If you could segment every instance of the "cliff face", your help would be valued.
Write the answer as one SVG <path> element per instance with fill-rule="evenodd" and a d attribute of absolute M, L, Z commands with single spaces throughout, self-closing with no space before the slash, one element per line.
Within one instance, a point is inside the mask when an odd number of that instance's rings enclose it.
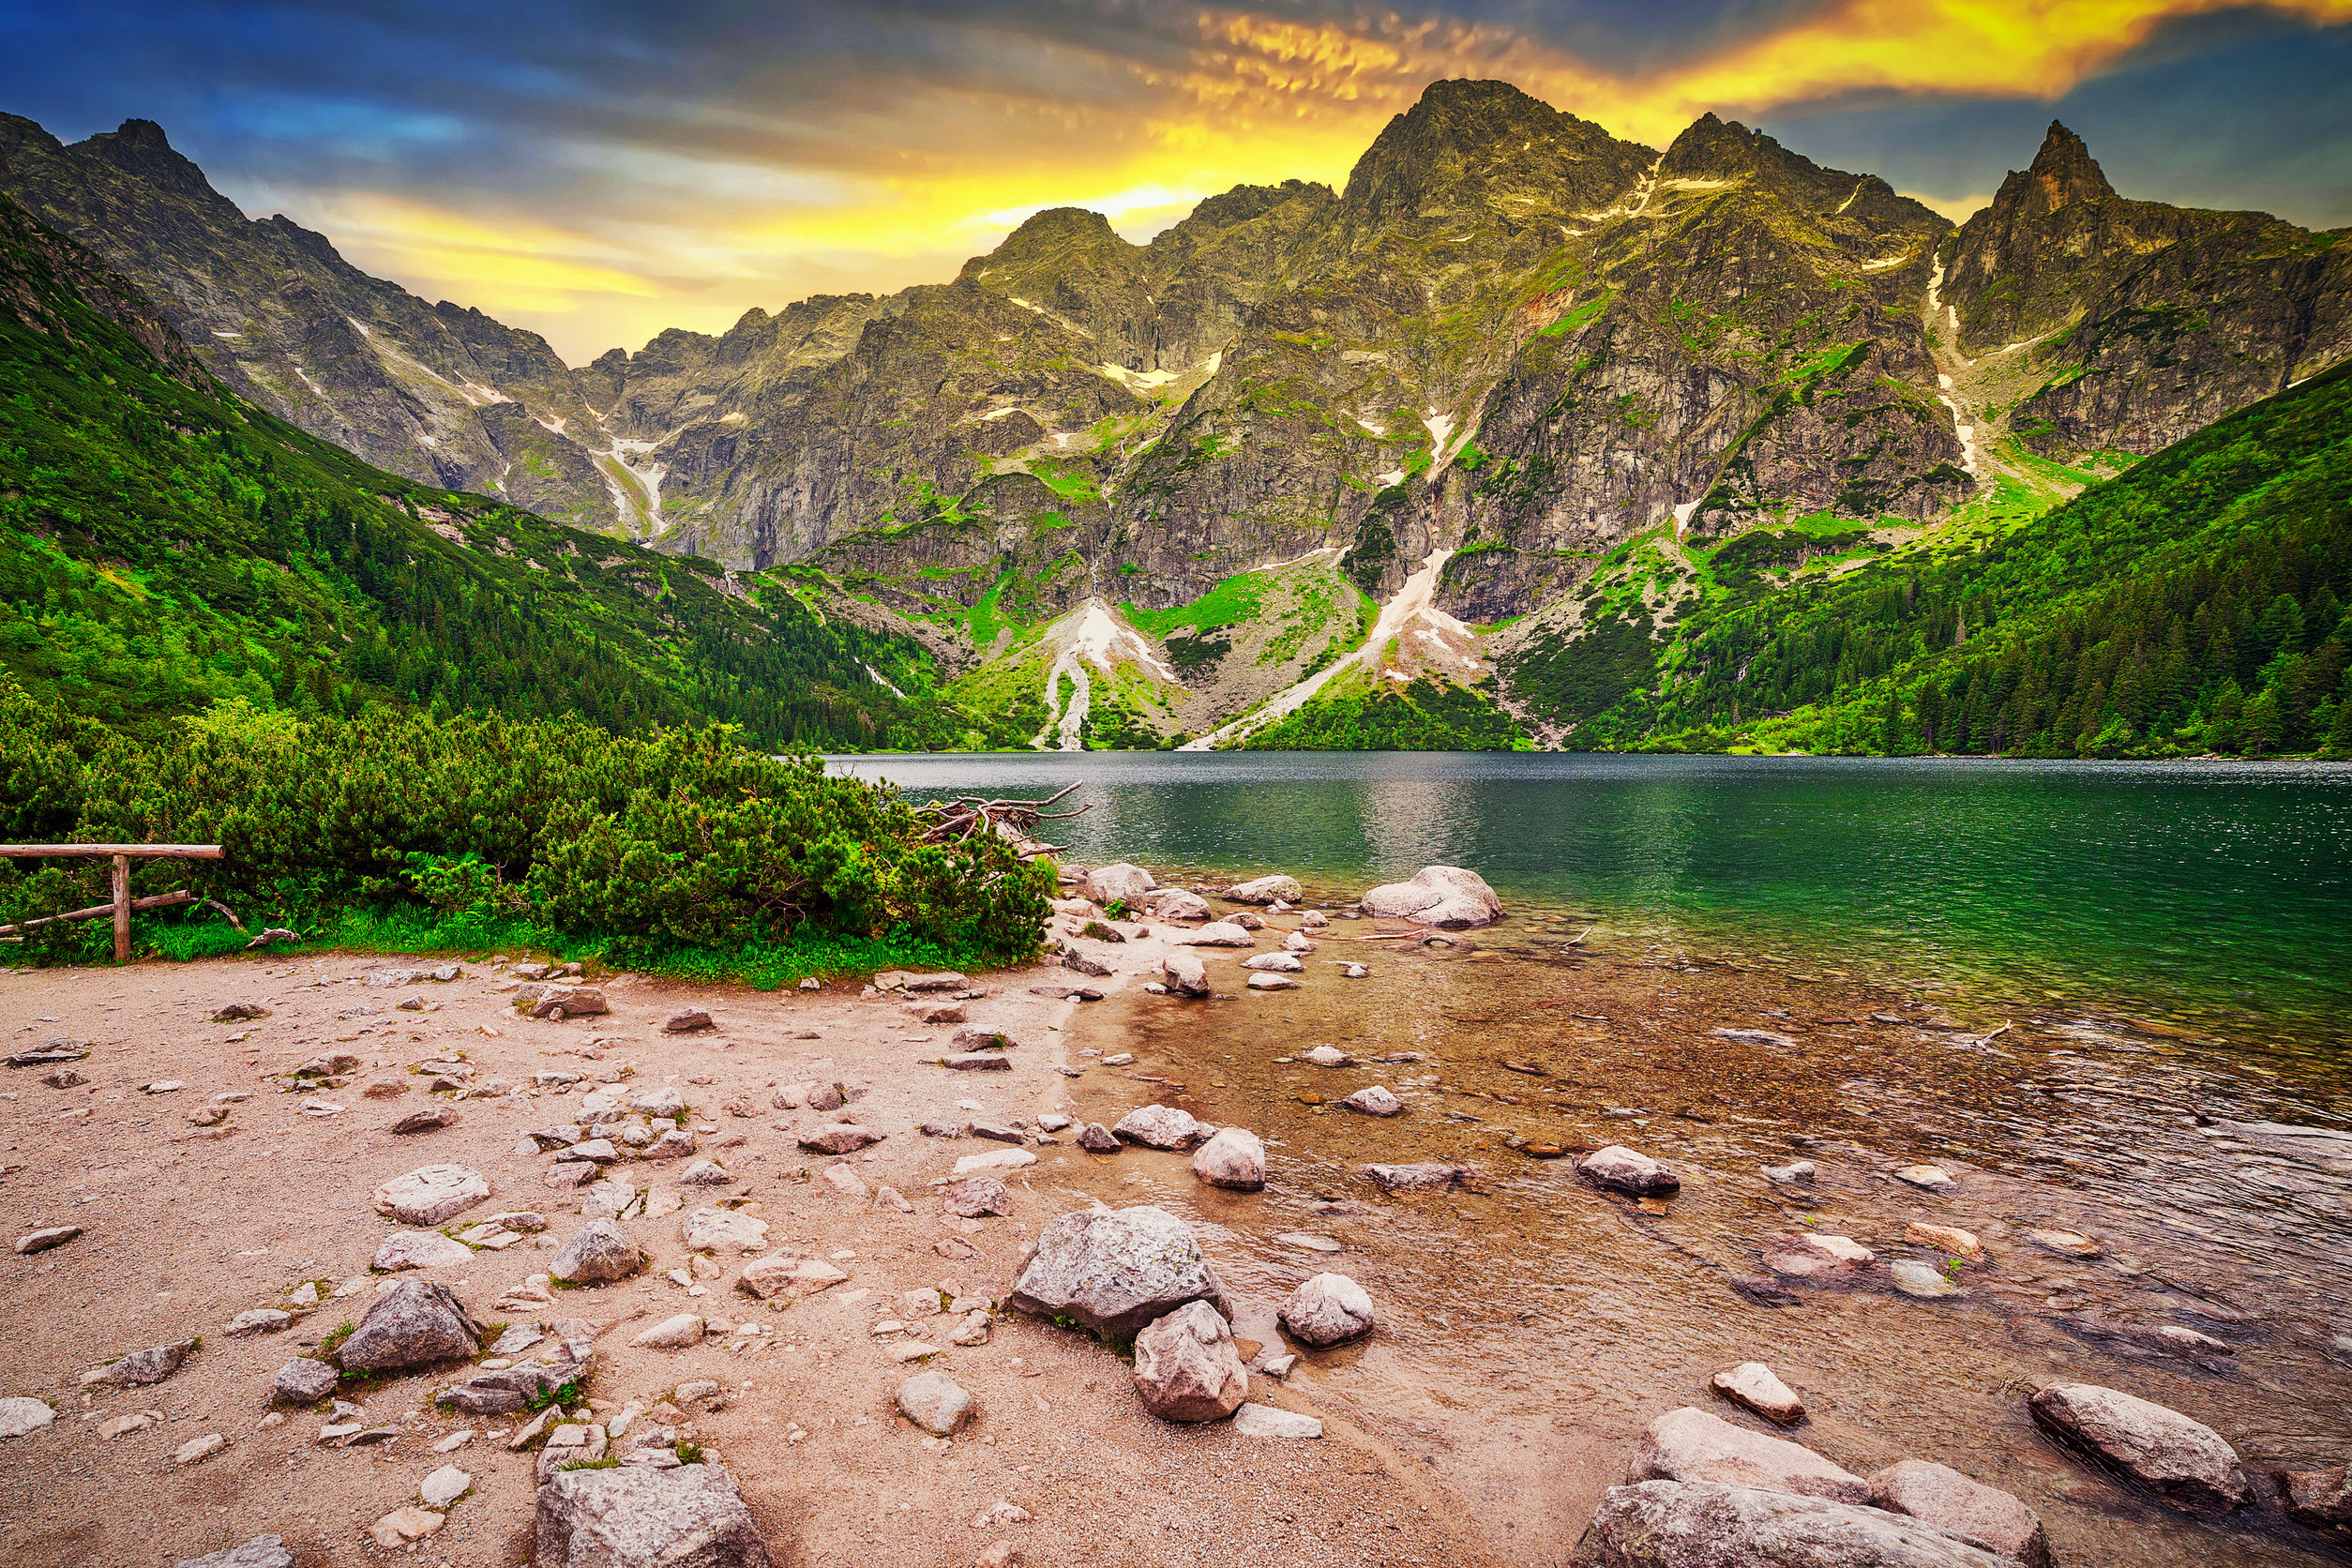
<path fill-rule="evenodd" d="M 620 520 L 611 490 L 579 439 L 552 439 L 541 421 L 594 427 L 564 365 L 542 339 L 447 302 L 434 306 L 348 264 L 324 238 L 280 217 L 250 221 L 146 120 L 67 146 L 28 120 L 0 114 L 0 188 L 43 223 L 80 243 L 138 286 L 211 374 L 262 407 L 394 473 L 433 484 L 497 495 L 553 518 L 609 528 Z"/>
<path fill-rule="evenodd" d="M 2313 234 L 2261 213 L 2201 211 L 2120 198 L 2078 137 L 2054 122 L 2030 169 L 2008 175 L 1995 200 L 1948 241 L 1942 294 L 1956 347 L 1967 357 L 2022 354 L 2043 381 L 2011 415 L 2012 429 L 2045 455 L 2113 450 L 2139 457 L 2181 439 L 2220 416 L 2324 369 L 2352 352 L 2352 252 L 2339 233 Z"/>

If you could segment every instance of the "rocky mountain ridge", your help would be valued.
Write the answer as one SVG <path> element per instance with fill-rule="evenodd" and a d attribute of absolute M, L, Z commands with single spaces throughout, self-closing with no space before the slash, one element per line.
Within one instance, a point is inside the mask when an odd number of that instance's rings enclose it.
<path fill-rule="evenodd" d="M 1375 140 L 1340 192 L 1299 182 L 1228 191 L 1143 247 L 1077 208 L 1040 213 L 947 283 L 751 311 L 721 336 L 674 331 L 571 371 L 535 338 L 366 278 L 284 219 L 249 224 L 144 123 L 67 148 L 25 121 L 0 120 L 0 183 L 148 288 L 205 362 L 257 400 L 381 463 L 744 567 L 787 566 L 876 624 L 917 634 L 982 697 L 1046 703 L 1042 743 L 1127 742 L 1286 723 L 1303 703 L 1363 700 L 1436 680 L 1531 716 L 1509 672 L 1605 630 L 1655 640 L 1726 542 L 1772 527 L 1890 544 L 1973 513 L 2017 483 L 2071 494 L 2049 460 L 2149 451 L 2345 355 L 2347 250 L 2265 215 L 2202 213 L 2120 199 L 2065 128 L 1962 229 L 1869 175 L 1823 169 L 1752 129 L 1706 114 L 1662 151 L 1625 142 L 1498 82 L 1440 82 Z M 1647 562 L 1634 600 L 1614 587 L 1632 550 Z"/>

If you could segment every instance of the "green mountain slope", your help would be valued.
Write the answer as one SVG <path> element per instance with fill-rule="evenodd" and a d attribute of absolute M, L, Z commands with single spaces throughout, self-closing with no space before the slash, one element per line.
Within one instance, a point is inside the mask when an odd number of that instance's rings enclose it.
<path fill-rule="evenodd" d="M 296 712 L 351 711 L 376 698 L 435 708 L 579 715 L 612 730 L 714 719 L 742 724 L 754 744 L 854 746 L 972 744 L 976 721 L 928 697 L 929 656 L 916 643 L 824 615 L 790 591 L 556 524 L 477 496 L 443 491 L 394 477 L 258 410 L 213 382 L 129 284 L 0 197 L 0 665 L 33 695 L 129 727 L 232 697 Z"/>
<path fill-rule="evenodd" d="M 2341 366 L 2222 420 L 2049 510 L 1983 540 L 1936 533 L 1898 550 L 1868 554 L 1862 531 L 1756 531 L 1711 551 L 1655 548 L 1646 566 L 1629 550 L 1604 564 L 1591 633 L 1535 646 L 1507 676 L 1515 700 L 1570 720 L 1572 746 L 2113 756 L 2352 751 L 2352 686 L 2346 680 L 2352 594 L 2352 366 Z M 1677 579 L 1676 624 L 1655 640 L 1648 617 L 1657 575 Z"/>

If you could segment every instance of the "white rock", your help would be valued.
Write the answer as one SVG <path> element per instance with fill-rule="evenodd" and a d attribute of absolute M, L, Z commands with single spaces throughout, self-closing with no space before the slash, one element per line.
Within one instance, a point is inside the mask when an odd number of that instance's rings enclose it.
<path fill-rule="evenodd" d="M 460 1499 L 472 1486 L 473 1479 L 469 1473 L 457 1467 L 445 1465 L 429 1473 L 420 1485 L 419 1496 L 426 1506 L 444 1510 Z"/>
<path fill-rule="evenodd" d="M 959 1178 L 976 1172 L 1016 1169 L 1036 1164 L 1036 1156 L 1027 1149 L 1007 1148 L 961 1157 L 955 1162 L 954 1174 Z"/>
<path fill-rule="evenodd" d="M 1115 1124 L 1112 1130 L 1119 1138 L 1154 1149 L 1177 1152 L 1189 1149 L 1205 1140 L 1214 1130 L 1180 1108 L 1155 1104 L 1135 1108 Z"/>
<path fill-rule="evenodd" d="M 770 1223 L 754 1215 L 731 1210 L 713 1208 L 698 1208 L 687 1212 L 682 1224 L 683 1242 L 688 1252 L 755 1254 L 763 1249 Z"/>
<path fill-rule="evenodd" d="M 1178 945 L 1195 947 L 1254 947 L 1256 939 L 1251 932 L 1239 925 L 1218 920 L 1205 925 L 1187 936 L 1178 939 Z"/>
<path fill-rule="evenodd" d="M 1751 1361 L 1718 1372 L 1711 1380 L 1711 1388 L 1736 1403 L 1780 1425 L 1792 1425 L 1803 1419 L 1805 1412 L 1802 1399 L 1763 1363 Z"/>
<path fill-rule="evenodd" d="M 1359 1090 L 1339 1102 L 1343 1108 L 1376 1117 L 1393 1117 L 1402 1112 L 1405 1105 L 1394 1093 L 1383 1086 L 1372 1085 Z"/>
<path fill-rule="evenodd" d="M 896 1402 L 899 1410 L 913 1424 L 934 1436 L 950 1437 L 968 1421 L 974 1404 L 972 1395 L 942 1372 L 926 1371 L 905 1380 L 897 1392 Z"/>
<path fill-rule="evenodd" d="M 700 1344 L 704 1337 L 705 1320 L 697 1313 L 682 1313 L 661 1321 L 639 1333 L 631 1340 L 632 1346 L 645 1348 L 682 1349 Z"/>
<path fill-rule="evenodd" d="M 1301 1054 L 1300 1060 L 1314 1065 L 1335 1068 L 1350 1064 L 1353 1059 L 1329 1044 L 1319 1044 Z"/>
<path fill-rule="evenodd" d="M 48 1425 L 54 1420 L 54 1410 L 45 1402 L 38 1398 L 18 1396 L 0 1399 L 0 1439 L 23 1437 Z"/>
<path fill-rule="evenodd" d="M 1118 901 L 1132 910 L 1142 906 L 1146 896 L 1158 886 L 1152 873 L 1146 869 L 1129 863 L 1121 862 L 1091 870 L 1083 876 L 1077 886 L 1080 896 L 1102 907 Z"/>
<path fill-rule="evenodd" d="M 1434 866 L 1422 867 L 1408 882 L 1383 885 L 1369 890 L 1360 901 L 1363 912 L 1367 915 L 1408 918 L 1424 925 L 1451 928 L 1485 925 L 1500 917 L 1503 908 L 1493 891 L 1478 874 L 1459 867 Z"/>
<path fill-rule="evenodd" d="M 1233 1429 L 1240 1436 L 1258 1439 L 1289 1440 L 1312 1440 L 1322 1438 L 1322 1425 L 1318 1418 L 1252 1402 L 1241 1405 L 1235 1412 Z"/>
<path fill-rule="evenodd" d="M 1259 972 L 1251 974 L 1246 983 L 1246 988 L 1253 991 L 1271 992 L 1296 989 L 1300 988 L 1300 981 L 1287 974 Z"/>
<path fill-rule="evenodd" d="M 1628 1485 L 1653 1480 L 1712 1483 L 1734 1487 L 1756 1487 L 1867 1506 L 1870 1497 L 1869 1484 L 1799 1444 L 1756 1433 L 1691 1406 L 1661 1414 L 1649 1425 L 1628 1474 Z"/>
<path fill-rule="evenodd" d="M 1302 972 L 1304 966 L 1295 955 L 1286 952 L 1272 952 L 1255 955 L 1243 962 L 1243 967 L 1247 970 L 1263 972 L 1294 974 Z"/>
<path fill-rule="evenodd" d="M 439 1226 L 490 1197 L 490 1184 L 478 1172 L 459 1164 L 442 1164 L 424 1167 L 385 1182 L 374 1191 L 372 1201 L 376 1210 L 413 1227 L 429 1228 Z"/>
<path fill-rule="evenodd" d="M 1288 1333 L 1312 1346 L 1327 1347 L 1368 1334 L 1377 1323 L 1374 1304 L 1367 1291 L 1350 1277 L 1334 1273 L 1323 1273 L 1312 1276 L 1296 1287 L 1279 1310 L 1279 1320 Z"/>
<path fill-rule="evenodd" d="M 174 1464 L 184 1466 L 198 1462 L 224 1450 L 227 1445 L 225 1438 L 216 1433 L 194 1438 L 180 1445 L 174 1450 L 172 1456 Z"/>
<path fill-rule="evenodd" d="M 1176 949 L 1167 954 L 1162 961 L 1162 974 L 1168 991 L 1180 996 L 1201 997 L 1210 994 L 1205 966 L 1198 955 Z"/>
<path fill-rule="evenodd" d="M 1165 1421 L 1191 1423 L 1219 1420 L 1235 1410 L 1247 1396 L 1248 1380 L 1227 1320 L 1208 1304 L 1197 1300 L 1148 1324 L 1135 1338 L 1133 1380 L 1147 1410 Z"/>
<path fill-rule="evenodd" d="M 1279 902 L 1295 903 L 1302 896 L 1299 883 L 1290 876 L 1275 874 L 1229 887 L 1223 896 L 1229 901 L 1263 906 Z"/>
<path fill-rule="evenodd" d="M 471 1261 L 475 1254 L 469 1246 L 431 1229 L 395 1231 L 385 1238 L 374 1254 L 371 1266 L 379 1271 L 393 1272 L 415 1269 L 431 1269 L 462 1265 Z"/>
<path fill-rule="evenodd" d="M 2036 1422 L 2059 1440 L 2125 1472 L 2174 1506 L 2187 1512 L 2212 1515 L 2227 1513 L 2245 1503 L 2253 1494 L 2250 1483 L 2232 1446 L 2210 1427 L 2151 1401 L 2099 1385 L 2052 1383 L 2036 1392 L 2028 1403 Z"/>
<path fill-rule="evenodd" d="M 1191 1165 L 1196 1176 L 1211 1184 L 1230 1190 L 1256 1191 L 1263 1188 L 1266 1181 L 1266 1155 L 1263 1141 L 1245 1129 L 1230 1126 L 1220 1129 L 1195 1152 Z"/>

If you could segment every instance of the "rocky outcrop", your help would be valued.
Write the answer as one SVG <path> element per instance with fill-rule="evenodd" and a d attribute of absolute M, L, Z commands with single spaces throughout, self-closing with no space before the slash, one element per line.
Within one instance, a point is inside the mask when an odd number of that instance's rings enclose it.
<path fill-rule="evenodd" d="M 1872 1508 L 1810 1496 L 1718 1484 L 1651 1481 L 1609 1489 L 1568 1560 L 1573 1568 L 2015 1568 L 2014 1560 L 1929 1523 Z"/>
<path fill-rule="evenodd" d="M 1203 1302 L 1226 1313 L 1224 1291 L 1188 1227 L 1159 1208 L 1138 1206 L 1121 1210 L 1087 1210 L 1062 1215 L 1048 1223 L 1023 1254 L 1010 1298 L 1014 1307 L 1042 1318 L 1067 1318 L 1099 1336 L 1133 1336 L 1147 1324 L 1194 1301 Z"/>

